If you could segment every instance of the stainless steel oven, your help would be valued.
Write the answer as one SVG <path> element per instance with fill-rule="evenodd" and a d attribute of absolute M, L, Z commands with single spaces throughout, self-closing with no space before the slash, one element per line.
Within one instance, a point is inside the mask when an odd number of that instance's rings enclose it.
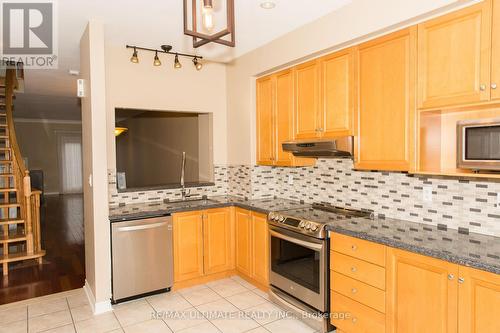
<path fill-rule="evenodd" d="M 468 120 L 457 122 L 457 167 L 465 169 L 500 171 L 500 118 L 492 119 Z"/>
<path fill-rule="evenodd" d="M 282 291 L 291 295 L 298 300 L 321 312 L 327 311 L 327 288 L 328 255 L 328 242 L 324 239 L 319 239 L 277 227 L 270 226 L 270 282 L 272 286 Z"/>

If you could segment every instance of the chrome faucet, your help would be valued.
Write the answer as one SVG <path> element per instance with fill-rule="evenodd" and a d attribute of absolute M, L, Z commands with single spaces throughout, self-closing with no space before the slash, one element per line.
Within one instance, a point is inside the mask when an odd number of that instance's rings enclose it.
<path fill-rule="evenodd" d="M 190 190 L 186 190 L 185 185 L 185 172 L 186 156 L 186 152 L 183 152 L 182 155 L 181 175 L 180 182 L 181 188 L 181 192 L 182 200 L 185 200 L 186 198 L 191 196 L 190 194 Z"/>

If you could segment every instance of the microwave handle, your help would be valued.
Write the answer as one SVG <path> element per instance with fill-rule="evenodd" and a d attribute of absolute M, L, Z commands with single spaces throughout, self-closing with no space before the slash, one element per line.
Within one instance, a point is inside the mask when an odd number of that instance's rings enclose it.
<path fill-rule="evenodd" d="M 286 241 L 308 248 L 315 251 L 321 251 L 324 245 L 308 242 L 291 237 L 282 234 L 274 231 L 270 229 L 270 235 Z"/>

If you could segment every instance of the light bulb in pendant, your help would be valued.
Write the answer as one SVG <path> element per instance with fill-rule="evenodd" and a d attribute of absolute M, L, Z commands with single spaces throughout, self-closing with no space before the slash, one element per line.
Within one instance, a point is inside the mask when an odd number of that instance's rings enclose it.
<path fill-rule="evenodd" d="M 183 66 L 182 65 L 179 60 L 178 57 L 177 53 L 175 56 L 174 63 L 174 67 L 175 69 L 179 69 Z"/>
<path fill-rule="evenodd" d="M 208 31 L 212 31 L 213 30 L 215 25 L 214 21 L 213 12 L 213 5 L 212 0 L 201 0 L 202 4 L 201 15 L 202 13 L 202 24 L 204 28 Z"/>
<path fill-rule="evenodd" d="M 134 51 L 132 56 L 130 60 L 133 63 L 139 63 L 139 60 L 137 51 L 135 47 L 134 46 Z"/>
<path fill-rule="evenodd" d="M 161 66 L 161 62 L 158 56 L 158 54 L 156 50 L 153 64 L 155 66 Z"/>

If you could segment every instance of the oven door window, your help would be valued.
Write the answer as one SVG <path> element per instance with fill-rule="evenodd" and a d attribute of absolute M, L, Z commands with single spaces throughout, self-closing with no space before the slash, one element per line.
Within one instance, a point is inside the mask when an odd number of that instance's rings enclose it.
<path fill-rule="evenodd" d="M 320 292 L 320 252 L 305 247 L 273 236 L 271 236 L 271 270 L 275 273 L 319 294 Z"/>

